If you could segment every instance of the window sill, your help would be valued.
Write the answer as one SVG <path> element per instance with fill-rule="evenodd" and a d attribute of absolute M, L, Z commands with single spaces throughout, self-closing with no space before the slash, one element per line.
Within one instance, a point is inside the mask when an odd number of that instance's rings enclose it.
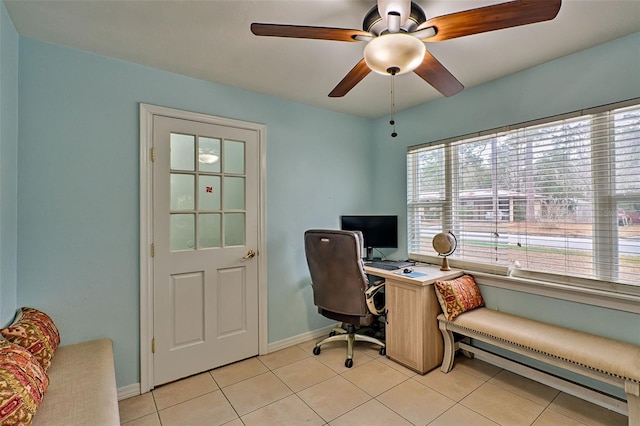
<path fill-rule="evenodd" d="M 475 277 L 478 284 L 542 296 L 634 313 L 640 314 L 640 286 L 617 284 L 603 281 L 570 277 L 559 275 L 538 273 L 536 277 L 531 276 L 528 272 L 520 270 L 509 276 L 508 267 L 467 262 L 462 262 L 457 259 L 449 259 L 450 267 L 461 269 Z M 442 257 L 410 254 L 411 259 L 430 264 L 439 265 L 442 261 Z"/>
<path fill-rule="evenodd" d="M 478 272 L 470 270 L 464 270 L 475 277 L 477 284 L 482 285 L 527 293 L 580 303 L 640 314 L 640 295 L 620 293 L 559 283 L 543 281 L 528 278 L 508 276 L 504 276 L 482 272 Z"/>

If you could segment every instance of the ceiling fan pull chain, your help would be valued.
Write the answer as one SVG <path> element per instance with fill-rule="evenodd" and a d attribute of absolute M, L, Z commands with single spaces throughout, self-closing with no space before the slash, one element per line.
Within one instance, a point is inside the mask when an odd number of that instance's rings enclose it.
<path fill-rule="evenodd" d="M 395 138 L 397 134 L 395 127 L 395 89 L 394 91 L 395 76 L 398 70 L 397 68 L 391 68 L 388 70 L 391 75 L 391 115 L 390 124 L 392 127 L 392 131 L 391 136 Z"/>

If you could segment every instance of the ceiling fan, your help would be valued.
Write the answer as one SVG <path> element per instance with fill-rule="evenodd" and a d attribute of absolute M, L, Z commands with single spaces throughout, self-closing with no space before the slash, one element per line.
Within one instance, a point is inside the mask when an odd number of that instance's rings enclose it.
<path fill-rule="evenodd" d="M 266 36 L 329 40 L 347 42 L 365 42 L 364 58 L 356 64 L 329 94 L 329 97 L 341 97 L 345 95 L 373 70 L 378 73 L 393 76 L 413 71 L 424 80 L 445 96 L 453 96 L 465 87 L 426 49 L 425 42 L 434 42 L 550 20 L 558 14 L 562 0 L 517 0 L 458 12 L 428 19 L 422 8 L 410 0 L 378 0 L 377 4 L 366 15 L 363 22 L 363 30 L 265 23 L 251 23 L 251 32 L 258 36 Z"/>

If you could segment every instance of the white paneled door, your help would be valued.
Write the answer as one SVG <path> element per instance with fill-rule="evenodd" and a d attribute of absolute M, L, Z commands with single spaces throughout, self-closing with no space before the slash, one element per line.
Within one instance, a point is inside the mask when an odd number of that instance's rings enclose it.
<path fill-rule="evenodd" d="M 255 355 L 259 353 L 259 296 L 257 259 L 259 228 L 259 136 L 256 130 L 160 116 L 153 116 L 152 182 L 153 250 L 153 386 L 165 383 Z"/>

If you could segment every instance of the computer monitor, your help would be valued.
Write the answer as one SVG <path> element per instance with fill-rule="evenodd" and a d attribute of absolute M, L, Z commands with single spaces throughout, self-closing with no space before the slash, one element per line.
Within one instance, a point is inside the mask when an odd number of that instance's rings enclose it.
<path fill-rule="evenodd" d="M 398 224 L 396 215 L 345 215 L 341 217 L 341 230 L 361 231 L 364 238 L 364 247 L 366 247 L 366 260 L 373 260 L 373 248 L 398 248 Z"/>

